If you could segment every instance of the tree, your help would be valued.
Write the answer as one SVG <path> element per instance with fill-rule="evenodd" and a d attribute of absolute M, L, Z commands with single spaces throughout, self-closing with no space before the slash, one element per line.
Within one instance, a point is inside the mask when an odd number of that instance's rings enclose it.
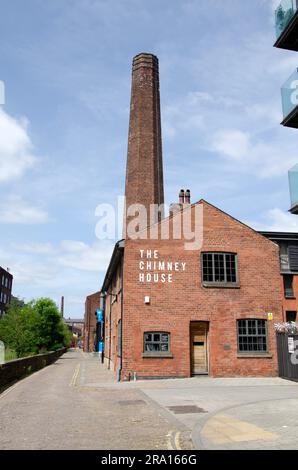
<path fill-rule="evenodd" d="M 35 334 L 39 350 L 43 350 L 47 351 L 52 350 L 56 350 L 69 344 L 70 340 L 69 330 L 63 322 L 61 315 L 55 303 L 50 298 L 42 298 L 31 303 L 32 307 L 37 317 L 36 323 L 32 325 L 32 329 L 36 328 Z"/>
<path fill-rule="evenodd" d="M 20 308 L 17 301 L 13 300 L 6 315 L 0 320 L 0 338 L 4 343 L 6 347 L 8 346 L 15 351 L 17 357 L 22 357 L 32 353 L 36 352 L 34 337 L 34 333 L 29 326 L 29 318 L 31 318 L 31 323 L 33 323 L 33 319 L 34 313 L 30 305 L 27 305 Z"/>
<path fill-rule="evenodd" d="M 40 353 L 61 348 L 70 344 L 70 333 L 63 321 L 56 305 L 51 299 L 46 298 L 42 298 L 22 305 L 13 299 L 6 315 L 0 321 L 0 339 L 10 348 L 16 352 L 17 357 L 23 357 L 29 355 Z"/>

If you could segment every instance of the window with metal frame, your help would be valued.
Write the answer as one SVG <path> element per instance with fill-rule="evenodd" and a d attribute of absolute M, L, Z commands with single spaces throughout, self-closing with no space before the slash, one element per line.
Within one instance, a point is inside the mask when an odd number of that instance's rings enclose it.
<path fill-rule="evenodd" d="M 252 319 L 237 320 L 238 346 L 238 353 L 268 353 L 268 343 L 267 322 L 266 320 Z"/>
<path fill-rule="evenodd" d="M 238 279 L 237 272 L 237 255 L 232 253 L 223 253 L 211 252 L 209 253 L 202 253 L 202 272 L 203 282 L 205 283 L 218 285 L 219 284 L 225 285 L 226 284 L 237 284 Z"/>
<path fill-rule="evenodd" d="M 149 352 L 153 353 L 168 352 L 170 351 L 170 334 L 165 332 L 145 332 L 144 335 L 144 352 Z"/>

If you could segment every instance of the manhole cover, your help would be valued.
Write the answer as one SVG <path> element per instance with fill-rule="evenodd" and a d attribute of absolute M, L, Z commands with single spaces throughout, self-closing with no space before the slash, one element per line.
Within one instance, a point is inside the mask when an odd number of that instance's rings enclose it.
<path fill-rule="evenodd" d="M 124 406 L 129 405 L 133 406 L 138 405 L 145 404 L 147 403 L 143 400 L 122 400 L 118 401 L 119 404 Z"/>
<path fill-rule="evenodd" d="M 198 407 L 195 405 L 179 405 L 175 406 L 172 406 L 168 407 L 168 409 L 176 414 L 180 414 L 197 413 L 207 413 L 207 411 L 202 408 Z"/>

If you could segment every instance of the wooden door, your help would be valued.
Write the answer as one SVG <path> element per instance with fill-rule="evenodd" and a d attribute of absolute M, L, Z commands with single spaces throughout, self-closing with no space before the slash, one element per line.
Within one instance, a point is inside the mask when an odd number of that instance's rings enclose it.
<path fill-rule="evenodd" d="M 208 374 L 208 341 L 207 343 L 208 335 L 208 322 L 195 322 L 191 324 L 190 338 L 191 342 L 191 361 L 192 375 Z"/>

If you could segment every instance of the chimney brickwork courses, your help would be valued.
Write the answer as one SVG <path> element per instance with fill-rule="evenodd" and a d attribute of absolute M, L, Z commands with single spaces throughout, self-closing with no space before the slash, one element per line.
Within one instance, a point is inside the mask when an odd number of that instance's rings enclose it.
<path fill-rule="evenodd" d="M 151 54 L 143 53 L 138 55 L 133 59 L 131 99 L 126 176 L 125 194 L 126 198 L 126 208 L 133 204 L 143 204 L 147 210 L 147 222 L 146 226 L 149 225 L 149 212 L 151 204 L 164 205 L 163 173 L 161 127 L 159 80 L 159 67 L 157 57 Z M 157 219 L 161 219 L 163 215 L 162 211 L 155 215 Z M 126 239 L 126 230 L 124 225 L 124 236 Z M 127 223 L 130 219 L 125 217 Z"/>

